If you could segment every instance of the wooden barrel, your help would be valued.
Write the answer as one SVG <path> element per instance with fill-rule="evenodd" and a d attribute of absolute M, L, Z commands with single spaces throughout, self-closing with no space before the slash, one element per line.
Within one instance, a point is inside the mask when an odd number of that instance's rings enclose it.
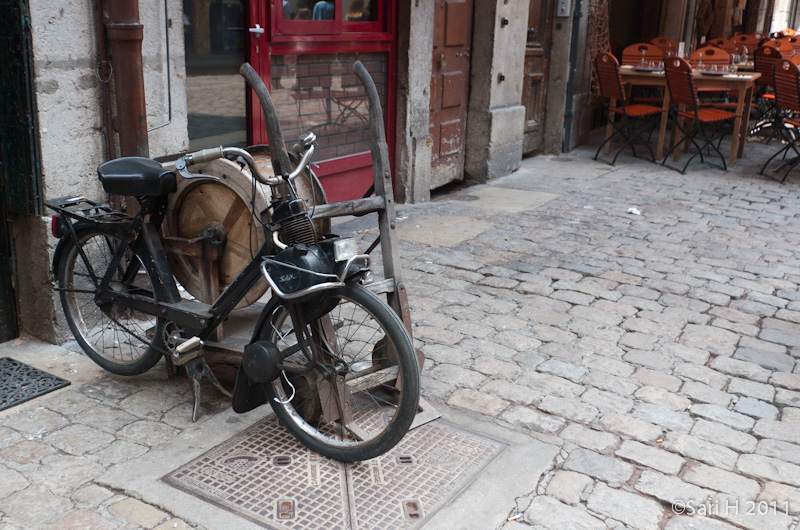
<path fill-rule="evenodd" d="M 270 187 L 254 181 L 247 167 L 243 169 L 237 164 L 225 159 L 219 159 L 203 164 L 192 165 L 188 168 L 190 172 L 216 176 L 220 180 L 186 179 L 178 176 L 176 193 L 171 194 L 162 230 L 164 236 L 191 239 L 198 237 L 210 226 L 223 227 L 226 241 L 223 253 L 219 261 L 219 292 L 223 291 L 236 277 L 258 251 L 268 236 L 260 222 L 261 214 L 269 207 L 271 192 Z M 180 254 L 165 244 L 172 271 L 176 279 L 192 296 L 201 299 L 203 282 L 200 259 Z M 299 196 L 305 200 L 310 208 L 313 202 L 323 205 L 326 201 L 324 192 L 316 177 L 307 172 L 294 181 Z M 273 175 L 268 146 L 254 146 L 248 148 L 256 161 L 260 172 L 265 175 Z M 261 278 L 236 307 L 241 308 L 252 304 L 264 295 L 268 288 L 267 282 Z M 315 227 L 320 235 L 329 231 L 329 221 L 315 221 Z"/>

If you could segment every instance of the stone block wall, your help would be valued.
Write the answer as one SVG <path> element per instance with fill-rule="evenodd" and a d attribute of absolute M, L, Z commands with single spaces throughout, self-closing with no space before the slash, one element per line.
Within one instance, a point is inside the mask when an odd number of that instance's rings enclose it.
<path fill-rule="evenodd" d="M 506 2 L 502 0 L 476 0 L 473 21 L 473 37 L 466 147 L 465 170 L 466 177 L 473 182 L 483 182 L 491 178 L 507 174 L 519 168 L 522 155 L 522 140 L 524 128 L 525 108 L 521 103 L 528 10 L 528 2 Z M 503 17 L 509 21 L 508 26 L 501 23 Z"/>
<path fill-rule="evenodd" d="M 30 0 L 30 7 L 43 188 L 45 200 L 68 195 L 82 195 L 92 200 L 107 201 L 106 196 L 96 176 L 96 167 L 107 159 L 103 128 L 102 105 L 102 83 L 98 73 L 97 43 L 95 37 L 93 2 L 69 2 L 62 0 Z M 179 0 L 140 0 L 140 19 L 144 26 L 143 58 L 149 127 L 164 125 L 149 133 L 150 157 L 179 152 L 188 146 L 183 49 L 182 5 Z M 17 266 L 21 332 L 51 342 L 62 342 L 69 339 L 69 332 L 63 324 L 61 307 L 53 288 L 49 262 L 57 241 L 50 235 L 49 212 L 45 216 L 17 218 L 12 223 Z M 170 77 L 166 75 L 167 37 L 169 41 Z"/>

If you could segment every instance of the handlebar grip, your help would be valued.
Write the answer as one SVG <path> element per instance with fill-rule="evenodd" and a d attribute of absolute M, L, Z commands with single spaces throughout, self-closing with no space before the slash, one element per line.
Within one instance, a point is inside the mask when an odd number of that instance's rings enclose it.
<path fill-rule="evenodd" d="M 196 164 L 203 163 L 218 159 L 224 157 L 223 147 L 219 147 L 206 149 L 189 154 L 193 163 Z"/>

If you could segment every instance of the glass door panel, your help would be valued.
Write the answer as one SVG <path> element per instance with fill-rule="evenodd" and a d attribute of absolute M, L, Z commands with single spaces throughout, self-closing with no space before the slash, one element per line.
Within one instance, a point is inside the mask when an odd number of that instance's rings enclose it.
<path fill-rule="evenodd" d="M 316 35 L 337 34 L 341 32 L 341 23 L 342 19 L 339 8 L 341 0 L 280 0 L 274 4 L 273 16 L 277 22 L 276 33 L 283 35 Z"/>
<path fill-rule="evenodd" d="M 361 60 L 374 79 L 384 110 L 386 106 L 386 91 L 388 56 L 387 52 L 360 52 L 352 53 L 271 55 L 271 96 L 275 105 L 284 138 L 288 146 L 296 142 L 299 134 L 309 130 L 317 135 L 318 150 L 314 160 L 322 162 L 331 159 L 366 152 L 370 150 L 369 127 L 369 108 L 366 93 L 353 71 L 353 62 Z"/>
<path fill-rule="evenodd" d="M 245 147 L 247 140 L 246 95 L 244 80 L 238 72 L 240 66 L 245 61 L 248 25 L 246 8 L 244 0 L 183 0 L 184 14 L 183 22 L 185 43 L 188 128 L 190 149 L 195 150 L 222 145 Z"/>

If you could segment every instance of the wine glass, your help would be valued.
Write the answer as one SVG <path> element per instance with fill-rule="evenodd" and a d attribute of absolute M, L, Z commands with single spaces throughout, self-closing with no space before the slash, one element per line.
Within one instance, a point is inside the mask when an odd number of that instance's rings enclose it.
<path fill-rule="evenodd" d="M 645 67 L 646 66 L 646 62 L 645 57 L 646 50 L 644 47 L 641 49 L 641 53 L 642 55 L 641 60 L 639 64 L 641 67 Z"/>
<path fill-rule="evenodd" d="M 696 68 L 698 71 L 702 71 L 703 70 L 705 66 L 702 61 L 703 52 L 699 52 L 698 61 L 696 67 Z"/>

